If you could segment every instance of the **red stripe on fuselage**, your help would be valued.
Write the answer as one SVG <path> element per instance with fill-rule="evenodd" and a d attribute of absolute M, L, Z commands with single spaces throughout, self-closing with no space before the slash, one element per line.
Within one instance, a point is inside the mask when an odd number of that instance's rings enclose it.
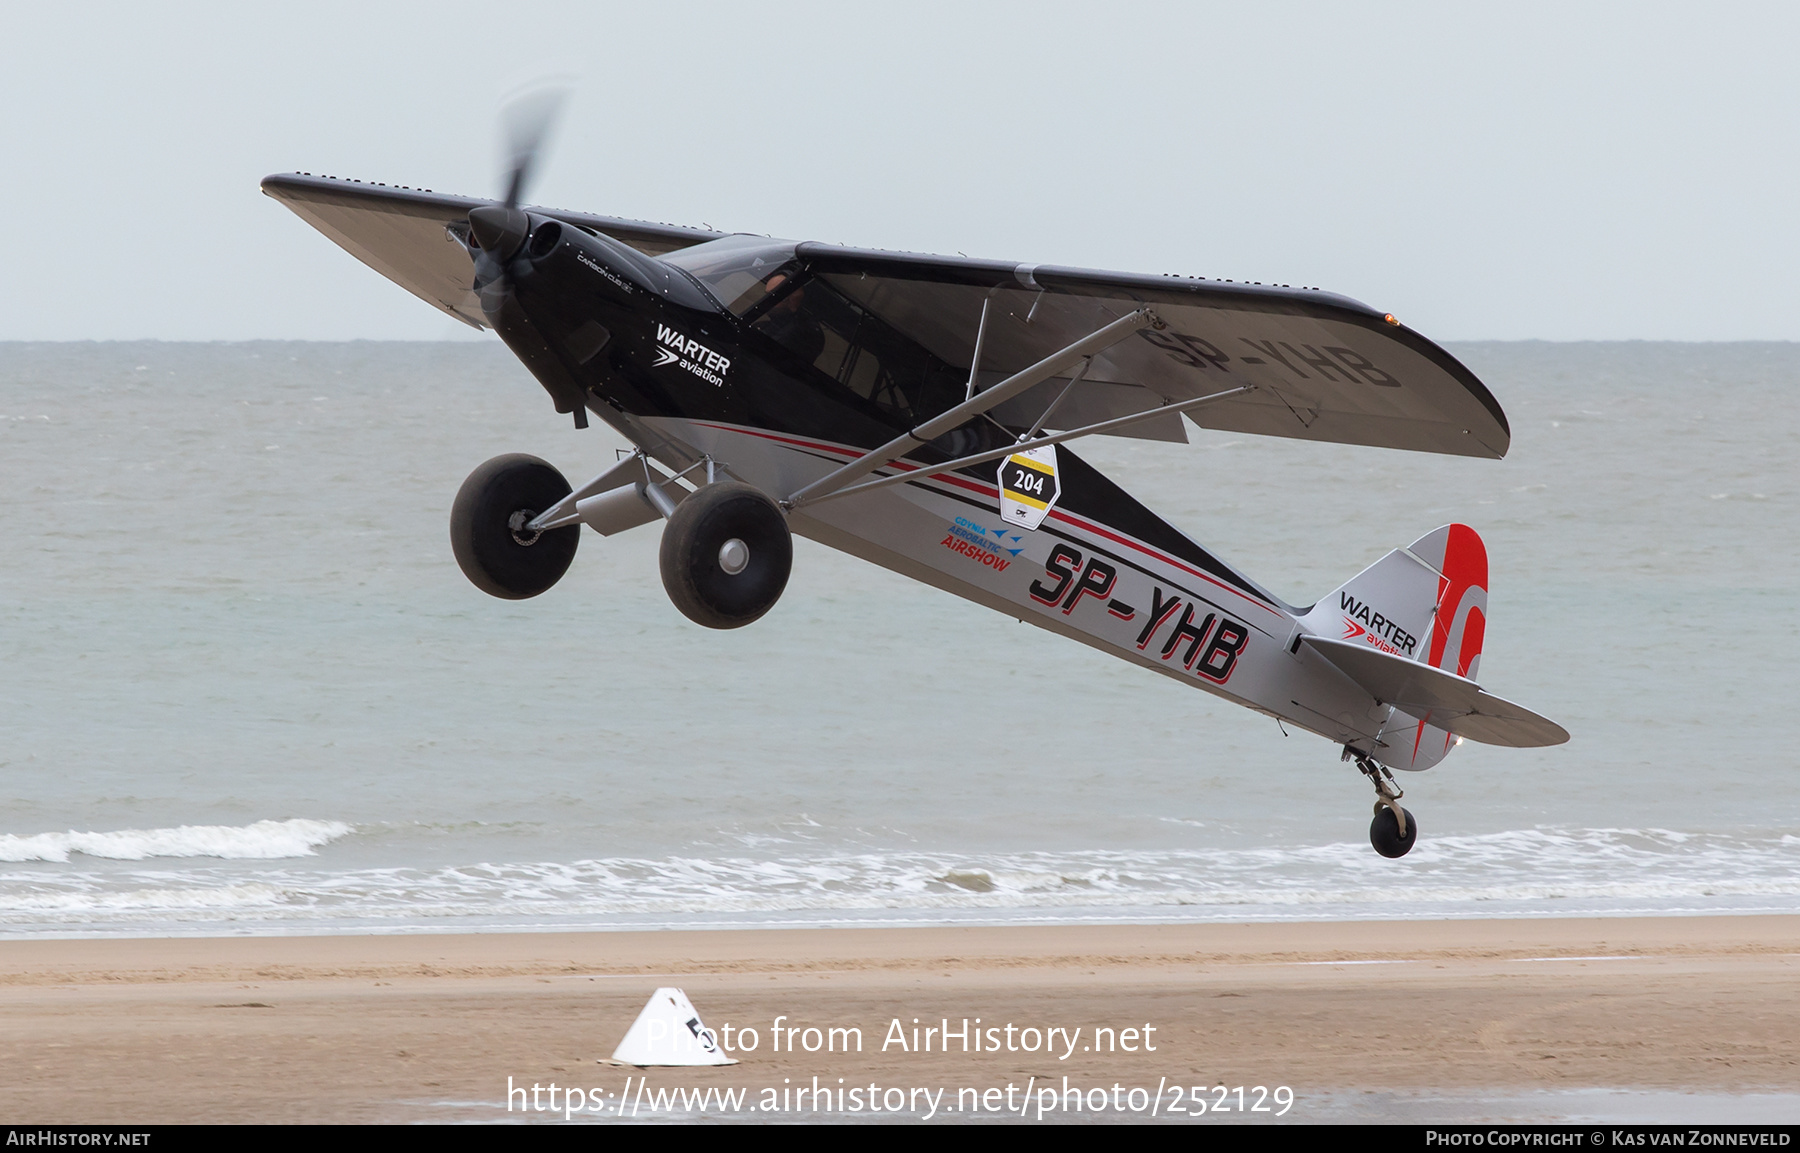
<path fill-rule="evenodd" d="M 1281 611 L 1246 594 L 1242 591 L 1168 554 L 1118 534 L 1084 518 L 1053 508 L 1050 517 L 1160 561 L 1207 582 L 1279 618 L 1285 616 Z M 854 459 L 864 454 L 826 443 L 799 439 L 742 427 L 695 421 L 694 425 L 731 433 L 738 433 Z M 940 473 L 920 480 L 942 481 L 997 500 L 999 492 L 997 485 L 980 483 L 964 477 Z M 896 460 L 885 465 L 907 472 L 915 471 L 922 466 Z"/>

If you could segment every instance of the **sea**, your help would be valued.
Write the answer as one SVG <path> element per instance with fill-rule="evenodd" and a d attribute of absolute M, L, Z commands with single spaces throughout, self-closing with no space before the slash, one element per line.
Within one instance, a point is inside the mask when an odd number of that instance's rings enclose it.
<path fill-rule="evenodd" d="M 447 932 L 683 927 L 1244 921 L 1800 913 L 1800 404 L 1800 345 L 1785 343 L 1465 343 L 1450 347 L 1499 397 L 1514 430 L 1510 455 L 1496 462 L 1196 431 L 1189 446 L 1095 437 L 1075 449 L 1183 530 L 1293 603 L 1310 603 L 1386 552 L 1452 520 L 1474 525 L 1489 546 L 1491 611 L 1482 683 L 1566 726 L 1569 744 L 1530 751 L 1465 744 L 1435 770 L 1401 778 L 1422 836 L 1409 857 L 1380 859 L 1367 841 L 1373 791 L 1329 742 L 802 539 L 782 601 L 754 626 L 717 633 L 686 622 L 661 590 L 656 525 L 583 541 L 571 571 L 550 593 L 519 603 L 485 597 L 456 568 L 446 524 L 461 479 L 488 456 L 530 451 L 578 482 L 612 463 L 623 441 L 603 426 L 576 431 L 504 347 L 492 339 L 420 343 L 9 343 L 0 355 L 0 937 Z"/>

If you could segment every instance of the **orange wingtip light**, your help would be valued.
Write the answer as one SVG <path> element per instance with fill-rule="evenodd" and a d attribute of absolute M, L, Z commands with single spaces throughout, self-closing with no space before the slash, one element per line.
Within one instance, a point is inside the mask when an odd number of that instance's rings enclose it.
<path fill-rule="evenodd" d="M 1400 323 L 1392 313 L 1384 315 L 1384 320 L 1391 325 L 1398 326 Z"/>

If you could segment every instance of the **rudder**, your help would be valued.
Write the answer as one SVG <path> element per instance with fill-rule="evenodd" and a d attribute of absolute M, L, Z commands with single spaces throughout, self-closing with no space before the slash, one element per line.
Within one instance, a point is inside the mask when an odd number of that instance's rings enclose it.
<path fill-rule="evenodd" d="M 1409 550 L 1436 569 L 1439 577 L 1428 650 L 1423 659 L 1433 666 L 1475 681 L 1484 640 L 1488 603 L 1488 562 L 1485 546 L 1478 534 L 1467 525 L 1451 524 L 1419 539 Z"/>
<path fill-rule="evenodd" d="M 1307 629 L 1321 636 L 1363 644 L 1474 680 L 1477 676 L 1488 608 L 1488 566 L 1485 546 L 1474 528 L 1453 524 L 1438 528 L 1401 549 L 1394 550 L 1322 599 L 1302 619 Z M 1453 745 L 1454 737 L 1420 717 L 1408 722 L 1399 714 L 1395 717 L 1406 726 L 1383 737 L 1388 745 L 1379 759 L 1395 768 L 1422 769 L 1439 762 Z"/>

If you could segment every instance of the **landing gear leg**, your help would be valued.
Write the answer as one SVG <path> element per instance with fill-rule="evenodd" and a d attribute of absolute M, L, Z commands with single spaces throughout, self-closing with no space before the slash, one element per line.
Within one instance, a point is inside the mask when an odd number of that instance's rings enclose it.
<path fill-rule="evenodd" d="M 1370 827 L 1370 840 L 1376 851 L 1384 857 L 1398 858 L 1410 851 L 1417 839 L 1417 825 L 1411 814 L 1397 803 L 1403 795 L 1389 770 L 1366 755 L 1346 745 L 1342 759 L 1355 762 L 1357 767 L 1370 781 L 1377 793 L 1373 820 Z"/>

